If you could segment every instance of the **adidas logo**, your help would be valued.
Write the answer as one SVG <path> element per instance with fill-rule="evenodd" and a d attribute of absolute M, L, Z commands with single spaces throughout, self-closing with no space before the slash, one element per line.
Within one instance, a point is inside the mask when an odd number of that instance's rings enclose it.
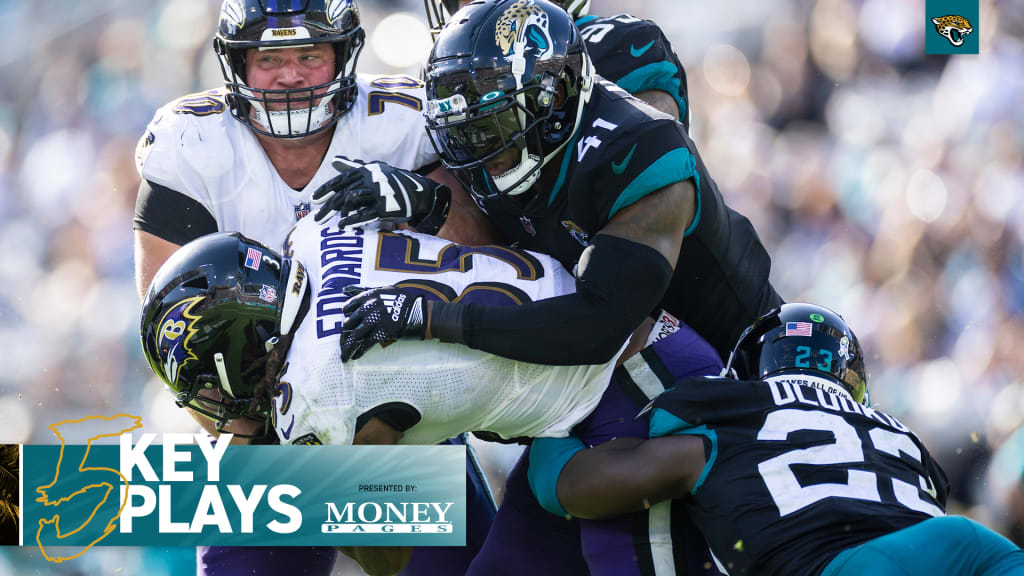
<path fill-rule="evenodd" d="M 382 294 L 380 297 L 388 312 L 390 314 L 393 321 L 397 322 L 403 305 L 406 298 L 405 294 L 396 295 Z"/>

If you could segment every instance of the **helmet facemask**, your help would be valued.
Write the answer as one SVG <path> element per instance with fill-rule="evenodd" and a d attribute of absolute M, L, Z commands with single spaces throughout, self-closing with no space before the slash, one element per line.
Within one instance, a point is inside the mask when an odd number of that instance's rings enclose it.
<path fill-rule="evenodd" d="M 428 80 L 428 93 L 432 99 L 426 104 L 427 132 L 442 161 L 480 203 L 491 196 L 501 196 L 525 214 L 535 195 L 527 194 L 541 176 L 541 170 L 564 149 L 576 132 L 592 87 L 589 58 L 584 54 L 578 54 L 578 67 L 565 66 L 558 70 L 542 61 L 536 64 L 534 80 L 523 86 L 511 83 L 507 75 L 495 76 L 491 82 L 479 78 L 465 82 L 463 74 Z M 515 165 L 493 177 L 487 170 L 487 165 L 509 155 L 515 153 Z M 574 73 L 582 68 L 583 74 Z"/>
<path fill-rule="evenodd" d="M 427 16 L 427 21 L 432 39 L 436 40 L 441 31 L 444 27 L 451 16 L 457 12 L 460 4 L 459 0 L 424 0 L 424 4 Z"/>
<path fill-rule="evenodd" d="M 261 438 L 267 436 L 275 425 L 274 386 L 280 369 L 281 359 L 291 341 L 283 344 L 277 335 L 268 335 L 261 325 L 252 325 L 250 331 L 254 334 L 244 340 L 241 361 L 243 367 L 238 374 L 228 369 L 224 354 L 219 352 L 213 354 L 215 373 L 198 375 L 190 389 L 175 393 L 176 404 L 180 407 L 186 407 L 212 420 L 218 432 L 223 432 L 230 423 L 237 420 L 249 420 L 262 425 L 258 432 L 249 434 L 236 430 L 229 430 L 236 436 L 248 438 Z"/>
<path fill-rule="evenodd" d="M 226 99 L 233 116 L 260 134 L 280 138 L 300 138 L 326 130 L 351 109 L 357 94 L 355 69 L 366 38 L 359 22 L 358 12 L 353 1 L 324 4 L 323 0 L 306 4 L 306 8 L 281 8 L 278 3 L 268 4 L 251 0 L 233 0 L 246 3 L 230 15 L 226 13 L 231 4 L 229 0 L 223 9 L 219 30 L 213 42 L 228 92 Z M 318 44 L 328 44 L 332 47 L 335 59 L 333 80 L 318 85 L 291 89 L 260 89 L 250 85 L 246 72 L 246 56 L 249 49 L 261 51 L 289 48 L 309 47 Z M 247 7 L 254 14 L 240 17 L 234 13 Z"/>

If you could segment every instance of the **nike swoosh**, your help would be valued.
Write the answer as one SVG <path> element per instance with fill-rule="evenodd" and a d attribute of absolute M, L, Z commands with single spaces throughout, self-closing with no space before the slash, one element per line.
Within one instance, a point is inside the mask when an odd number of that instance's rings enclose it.
<path fill-rule="evenodd" d="M 287 429 L 282 429 L 282 434 L 285 440 L 289 440 L 290 438 L 291 432 L 293 428 L 295 417 L 294 413 L 291 420 L 291 421 Z"/>
<path fill-rule="evenodd" d="M 622 162 L 618 163 L 612 163 L 612 170 L 616 175 L 620 175 L 624 173 L 629 164 L 638 145 L 634 143 L 634 145 L 625 158 Z"/>
<path fill-rule="evenodd" d="M 652 40 L 652 41 L 642 47 L 638 49 L 631 44 L 630 49 L 631 55 L 635 58 L 639 58 L 651 48 L 656 40 Z"/>

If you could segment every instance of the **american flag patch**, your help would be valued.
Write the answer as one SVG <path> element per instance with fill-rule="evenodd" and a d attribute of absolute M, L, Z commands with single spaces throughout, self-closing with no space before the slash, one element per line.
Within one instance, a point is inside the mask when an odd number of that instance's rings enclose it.
<path fill-rule="evenodd" d="M 259 270 L 262 258 L 262 252 L 254 248 L 250 247 L 247 251 L 246 259 L 244 265 L 249 268 L 255 270 Z"/>
<path fill-rule="evenodd" d="M 811 337 L 812 324 L 808 322 L 787 322 L 785 336 L 804 336 Z"/>

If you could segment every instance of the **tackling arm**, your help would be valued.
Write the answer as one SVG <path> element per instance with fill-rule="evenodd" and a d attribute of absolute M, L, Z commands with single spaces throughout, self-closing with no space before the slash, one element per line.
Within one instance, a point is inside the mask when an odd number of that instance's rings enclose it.
<path fill-rule="evenodd" d="M 216 232 L 218 228 L 215 219 L 205 207 L 195 200 L 177 191 L 143 179 L 138 192 L 133 222 L 136 287 L 141 299 L 145 298 L 146 291 L 159 268 L 178 248 L 189 241 L 208 233 Z"/>
<path fill-rule="evenodd" d="M 553 513 L 588 519 L 604 519 L 642 510 L 663 500 L 684 498 L 689 494 L 706 465 L 702 438 L 692 436 L 668 436 L 645 440 L 637 438 L 619 438 L 588 450 L 578 438 L 537 439 L 531 448 L 530 484 L 542 505 Z M 576 451 L 564 466 L 559 468 L 557 454 L 566 454 Z M 557 498 L 550 491 L 556 485 Z M 556 462 L 553 466 L 550 461 L 553 454 Z"/>
<path fill-rule="evenodd" d="M 546 364 L 594 364 L 608 361 L 636 327 L 658 304 L 669 284 L 685 230 L 695 215 L 695 190 L 692 179 L 671 184 L 646 196 L 618 212 L 598 234 L 580 259 L 576 293 L 531 303 L 515 308 L 503 308 L 433 302 L 428 306 L 428 336 L 458 342 L 498 355 L 522 361 Z"/>

